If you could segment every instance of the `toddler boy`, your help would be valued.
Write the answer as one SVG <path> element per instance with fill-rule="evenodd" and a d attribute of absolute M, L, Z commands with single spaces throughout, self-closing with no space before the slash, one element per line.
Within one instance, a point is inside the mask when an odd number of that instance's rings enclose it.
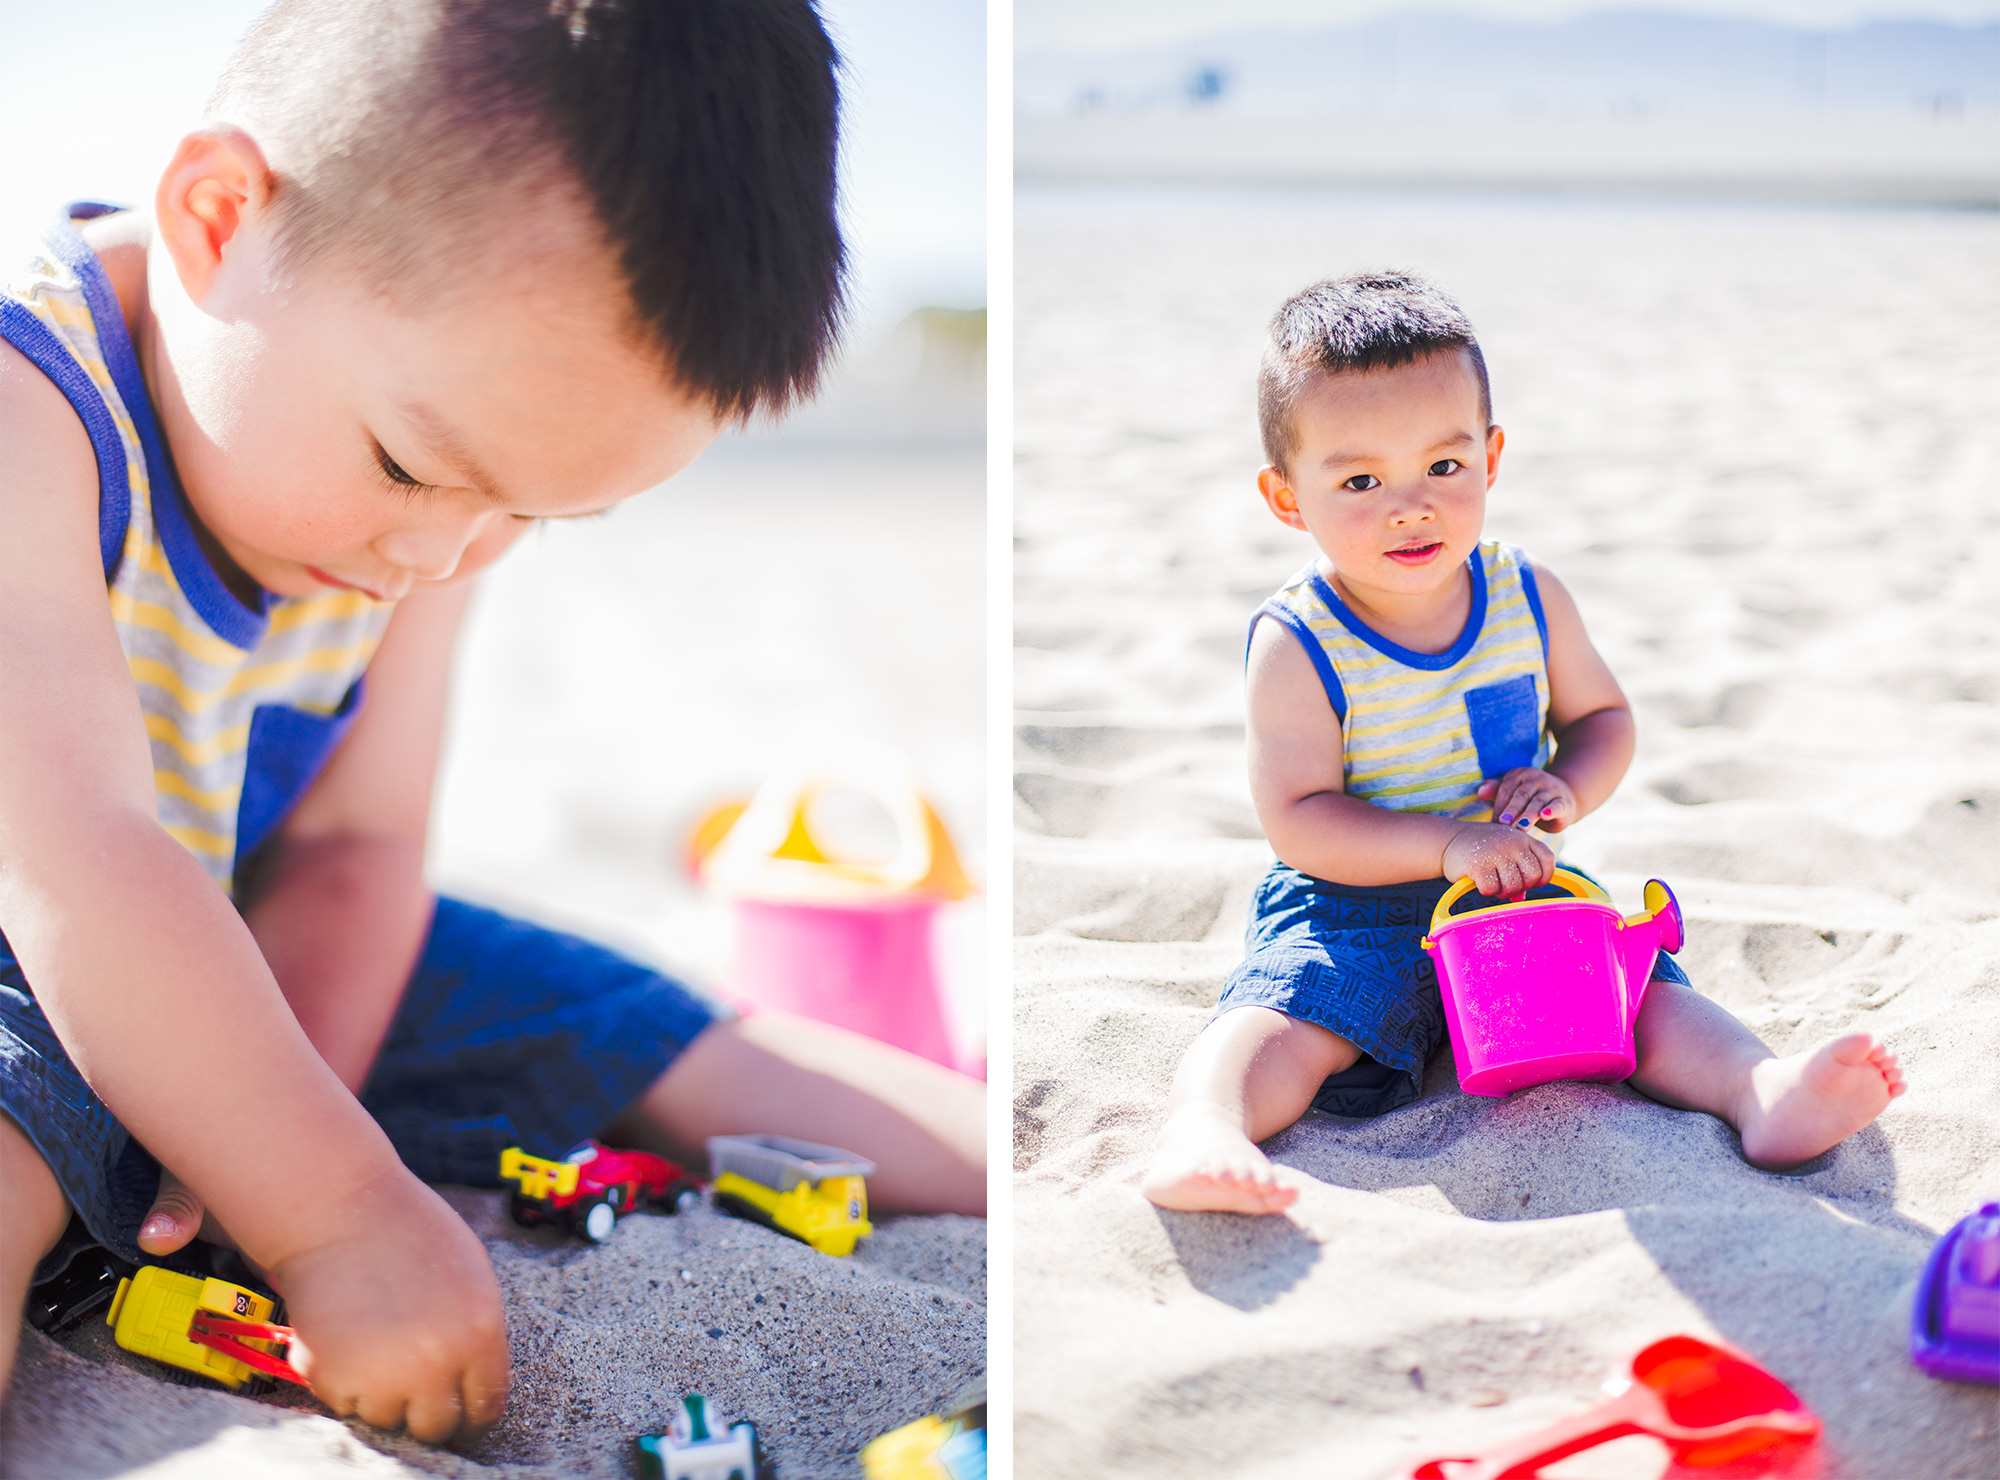
<path fill-rule="evenodd" d="M 151 217 L 75 208 L 0 295 L 0 1038 L 0 1303 L 16 1311 L 71 1221 L 126 1258 L 178 1248 L 204 1226 L 268 1273 L 301 1337 L 293 1358 L 332 1409 L 433 1440 L 490 1425 L 505 1401 L 508 1361 L 498 1290 L 482 1245 L 425 1181 L 494 1182 L 502 1147 L 560 1148 L 600 1132 L 692 1157 L 710 1134 L 763 1130 L 841 1144 L 881 1164 L 872 1191 L 887 1209 L 984 1211 L 981 1091 L 973 1082 L 869 1041 L 770 1013 L 738 1021 L 696 992 L 597 947 L 428 893 L 421 866 L 452 648 L 474 575 L 535 520 L 597 513 L 674 475 L 734 420 L 810 394 L 840 320 L 844 260 L 835 212 L 836 56 L 806 0 L 280 0 L 243 41 L 202 128 L 183 139 L 160 181 Z M 0 1337 L 0 1392 L 15 1349 Z"/>
<path fill-rule="evenodd" d="M 1464 313 L 1431 283 L 1393 271 L 1319 283 L 1289 300 L 1273 319 L 1258 386 L 1265 456 L 1258 487 L 1275 518 L 1312 539 L 1317 556 L 1253 617 L 1248 656 L 1248 746 L 1252 798 L 1278 861 L 1258 890 L 1245 960 L 1225 982 L 1217 1012 L 1181 1061 L 1145 1194 L 1162 1207 L 1271 1213 L 1295 1202 L 1298 1188 L 1256 1146 L 1313 1107 L 1343 1116 L 1376 1116 L 1416 1100 L 1425 1063 L 1447 1036 L 1435 975 L 1418 941 L 1451 881 L 1470 877 L 1484 896 L 1510 896 L 1551 881 L 1555 855 L 1534 831 L 1559 832 L 1606 801 L 1629 765 L 1635 740 L 1630 708 L 1561 583 L 1517 549 L 1481 537 L 1487 496 L 1506 440 L 1492 418 L 1485 362 Z M 1638 1019 L 1636 1089 L 1663 1104 L 1715 1114 L 1736 1128 L 1751 1163 L 1777 1169 L 1817 1156 L 1875 1118 L 1904 1087 L 1894 1055 L 1860 1032 L 1783 1059 L 1692 986 L 1670 957 L 1659 955 Z"/>

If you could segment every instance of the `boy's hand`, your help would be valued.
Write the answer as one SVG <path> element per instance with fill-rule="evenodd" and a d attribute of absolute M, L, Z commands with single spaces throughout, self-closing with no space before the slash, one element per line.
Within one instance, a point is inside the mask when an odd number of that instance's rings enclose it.
<path fill-rule="evenodd" d="M 1561 777 L 1537 768 L 1523 767 L 1508 771 L 1500 778 L 1483 782 L 1476 794 L 1479 799 L 1492 802 L 1495 823 L 1522 828 L 1537 825 L 1550 832 L 1560 831 L 1577 818 L 1577 799 L 1572 789 Z"/>
<path fill-rule="evenodd" d="M 1554 852 L 1539 840 L 1511 826 L 1494 823 L 1466 823 L 1455 832 L 1443 850 L 1441 872 L 1447 879 L 1471 878 L 1481 895 L 1507 897 L 1551 881 L 1556 865 Z"/>
<path fill-rule="evenodd" d="M 431 1443 L 482 1433 L 498 1418 L 506 1402 L 510 1364 L 499 1290 L 485 1249 L 464 1222 L 429 1188 L 400 1167 L 345 1204 L 337 1225 L 312 1245 L 271 1263 L 270 1274 L 299 1336 L 290 1356 L 319 1398 L 341 1416 L 354 1415 L 382 1429 L 405 1425 L 412 1436 Z"/>

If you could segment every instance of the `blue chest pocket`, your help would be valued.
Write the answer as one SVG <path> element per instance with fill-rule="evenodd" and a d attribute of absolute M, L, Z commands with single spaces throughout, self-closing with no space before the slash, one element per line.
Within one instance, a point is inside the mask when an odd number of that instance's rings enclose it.
<path fill-rule="evenodd" d="M 1536 678 L 1531 674 L 1520 674 L 1503 682 L 1467 691 L 1463 698 L 1483 778 L 1497 778 L 1512 769 L 1534 765 L 1540 751 L 1541 727 Z"/>
<path fill-rule="evenodd" d="M 252 717 L 245 774 L 238 814 L 237 857 L 240 863 L 270 837 L 315 780 L 358 716 L 365 684 L 358 678 L 333 714 L 322 714 L 283 705 L 259 705 Z"/>

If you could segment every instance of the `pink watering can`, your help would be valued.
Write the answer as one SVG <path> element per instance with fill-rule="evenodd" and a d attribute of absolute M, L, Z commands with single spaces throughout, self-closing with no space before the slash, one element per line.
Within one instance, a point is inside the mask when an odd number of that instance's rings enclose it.
<path fill-rule="evenodd" d="M 964 1071 L 978 1073 L 978 1059 L 956 1052 L 935 969 L 934 925 L 940 908 L 973 892 L 946 827 L 904 768 L 883 764 L 776 777 L 748 803 L 719 808 L 699 824 L 689 842 L 690 863 L 703 880 L 733 901 L 737 928 L 728 985 L 744 1000 L 844 1027 Z M 883 859 L 843 858 L 815 829 L 816 802 L 835 792 L 860 793 L 876 802 L 895 826 L 895 852 Z"/>
<path fill-rule="evenodd" d="M 1558 1080 L 1622 1081 L 1636 1069 L 1634 1027 L 1658 950 L 1676 953 L 1685 940 L 1681 913 L 1670 889 L 1657 879 L 1644 886 L 1645 912 L 1622 919 L 1601 887 L 1576 871 L 1558 867 L 1553 882 L 1573 898 L 1515 901 L 1456 917 L 1450 912 L 1474 887 L 1470 879 L 1459 881 L 1440 900 L 1423 946 L 1434 960 L 1463 1091 L 1498 1097 L 1517 1089 Z"/>

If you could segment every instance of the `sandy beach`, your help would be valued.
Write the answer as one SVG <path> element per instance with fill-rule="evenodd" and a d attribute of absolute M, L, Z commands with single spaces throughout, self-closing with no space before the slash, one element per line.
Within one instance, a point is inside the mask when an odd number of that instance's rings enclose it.
<path fill-rule="evenodd" d="M 1910 1296 L 1933 1239 L 2000 1186 L 2000 527 L 1998 219 L 1989 214 L 1202 189 L 1028 186 L 1019 196 L 1017 418 L 1017 1449 L 1022 1480 L 1138 1475 L 1370 1480 L 1582 1410 L 1641 1345 L 1675 1331 L 1735 1342 L 1788 1382 L 1827 1422 L 1822 1474 L 1841 1480 L 1974 1480 L 2000 1464 L 2000 1416 L 1991 1389 L 1929 1381 L 1904 1356 Z M 1238 957 L 1249 893 L 1269 861 L 1243 780 L 1240 662 L 1247 614 L 1309 554 L 1257 501 L 1253 377 L 1263 322 L 1283 296 L 1317 277 L 1383 264 L 1428 272 L 1457 294 L 1480 329 L 1509 446 L 1487 523 L 1561 576 L 1638 711 L 1640 756 L 1617 798 L 1569 836 L 1568 852 L 1631 910 L 1648 875 L 1673 884 L 1691 922 L 1683 960 L 1696 983 L 1785 1052 L 1861 1026 L 1899 1051 L 1912 1088 L 1876 1124 L 1790 1177 L 1751 1170 L 1724 1124 L 1651 1104 L 1622 1086 L 1550 1085 L 1498 1101 L 1461 1095 L 1448 1050 L 1433 1061 L 1419 1104 L 1370 1123 L 1311 1114 L 1268 1148 L 1316 1182 L 1286 1217 L 1161 1213 L 1137 1193 L 1172 1068 Z M 1663 1452 L 1638 1438 L 1550 1470 L 1565 1480 L 1661 1475 Z"/>
<path fill-rule="evenodd" d="M 723 448 L 671 485 L 606 518 L 542 530 L 490 573 L 462 648 L 435 828 L 433 874 L 442 888 L 605 939 L 710 984 L 726 976 L 730 915 L 683 876 L 679 852 L 686 825 L 705 807 L 838 740 L 896 746 L 912 758 L 979 877 L 984 875 L 980 752 L 979 589 L 983 456 L 973 449 Z M 497 1193 L 445 1189 L 491 1252 L 505 1296 L 514 1366 L 510 1407 L 493 1435 L 457 1454 L 334 1418 L 289 1388 L 262 1402 L 170 1385 L 114 1345 L 98 1319 L 53 1342 L 27 1330 L 0 1430 L 0 1474 L 11 1480 L 144 1476 L 151 1480 L 324 1480 L 425 1475 L 545 1480 L 636 1475 L 632 1439 L 665 1426 L 682 1392 L 701 1391 L 729 1419 L 752 1419 L 783 1480 L 852 1480 L 868 1439 L 943 1406 L 986 1369 L 985 1221 L 968 1217 L 884 1218 L 851 1259 L 837 1259 L 707 1208 L 674 1217 L 634 1214 L 601 1247 L 507 1223 Z M 947 965 L 969 1041 L 979 1014 L 976 899 L 947 922 Z"/>

